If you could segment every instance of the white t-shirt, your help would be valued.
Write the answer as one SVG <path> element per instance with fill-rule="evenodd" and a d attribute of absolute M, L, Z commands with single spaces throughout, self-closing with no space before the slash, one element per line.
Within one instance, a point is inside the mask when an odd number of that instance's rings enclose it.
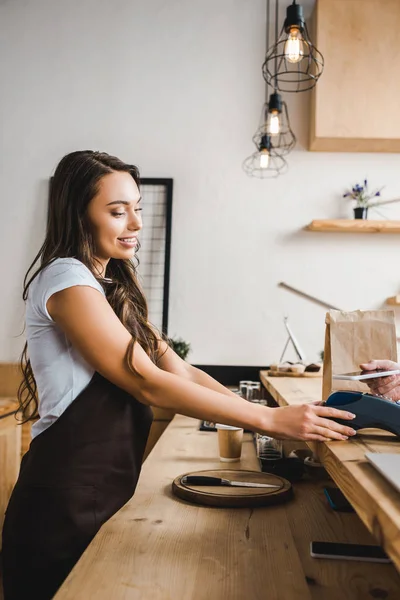
<path fill-rule="evenodd" d="M 80 285 L 93 287 L 105 296 L 103 288 L 86 266 L 76 258 L 58 258 L 40 272 L 29 287 L 26 308 L 26 332 L 28 347 L 28 354 L 37 385 L 39 404 L 39 420 L 32 425 L 32 437 L 36 436 L 50 426 L 59 417 L 91 380 L 95 371 L 71 344 L 62 331 L 50 316 L 46 307 L 47 301 L 54 293 L 73 286 Z"/>

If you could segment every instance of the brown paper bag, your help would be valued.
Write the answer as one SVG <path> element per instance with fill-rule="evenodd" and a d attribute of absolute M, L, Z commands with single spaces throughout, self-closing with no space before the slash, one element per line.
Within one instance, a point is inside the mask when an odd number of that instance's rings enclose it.
<path fill-rule="evenodd" d="M 344 389 L 367 391 L 368 387 L 365 383 L 356 381 L 333 380 L 331 375 L 356 371 L 360 369 L 360 363 L 368 362 L 373 359 L 385 359 L 397 361 L 397 348 L 394 312 L 390 310 L 376 310 L 347 312 L 335 310 L 331 310 L 326 315 L 326 324 L 323 373 L 323 401 L 325 401 L 333 390 Z"/>

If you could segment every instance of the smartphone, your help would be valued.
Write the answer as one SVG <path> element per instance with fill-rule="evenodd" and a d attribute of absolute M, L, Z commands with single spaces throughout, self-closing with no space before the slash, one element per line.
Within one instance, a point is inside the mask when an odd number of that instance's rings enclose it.
<path fill-rule="evenodd" d="M 336 511 L 345 512 L 354 512 L 354 508 L 353 508 L 339 488 L 333 487 L 326 487 L 323 491 L 332 509 Z"/>
<path fill-rule="evenodd" d="M 373 562 L 386 563 L 390 563 L 391 560 L 380 546 L 343 543 L 322 542 L 312 541 L 310 547 L 310 553 L 313 558 L 324 558 Z"/>
<path fill-rule="evenodd" d="M 363 380 L 394 375 L 400 374 L 400 369 L 393 370 L 387 371 L 382 370 L 366 371 L 358 371 L 341 374 L 336 374 L 332 375 L 332 379 L 343 380 Z"/>

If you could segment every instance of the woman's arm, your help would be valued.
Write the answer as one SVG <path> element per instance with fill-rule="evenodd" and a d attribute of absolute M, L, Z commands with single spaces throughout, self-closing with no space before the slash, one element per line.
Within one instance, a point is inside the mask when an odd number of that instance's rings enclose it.
<path fill-rule="evenodd" d="M 164 371 L 153 364 L 141 346 L 137 342 L 134 347 L 133 366 L 138 374 L 131 373 L 126 364 L 125 358 L 131 335 L 118 318 L 105 298 L 94 288 L 83 286 L 74 286 L 53 294 L 47 302 L 48 312 L 72 344 L 97 372 L 144 403 L 162 408 L 167 408 L 192 417 L 244 427 L 262 433 L 268 433 L 276 437 L 309 440 L 343 439 L 355 431 L 326 418 L 333 417 L 351 420 L 351 413 L 317 405 L 305 405 L 273 409 L 248 402 L 236 395 L 230 396 L 194 383 L 175 374 Z"/>
<path fill-rule="evenodd" d="M 231 397 L 237 397 L 237 395 L 210 376 L 201 370 L 194 367 L 187 362 L 181 359 L 163 339 L 159 341 L 158 351 L 160 358 L 157 365 L 163 370 L 177 375 L 202 386 L 224 394 Z"/>

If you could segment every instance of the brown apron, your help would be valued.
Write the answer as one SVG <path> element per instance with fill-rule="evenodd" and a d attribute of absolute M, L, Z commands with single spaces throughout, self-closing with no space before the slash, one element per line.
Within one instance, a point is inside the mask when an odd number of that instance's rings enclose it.
<path fill-rule="evenodd" d="M 136 487 L 152 419 L 152 410 L 96 372 L 88 385 L 52 425 L 32 440 L 29 450 L 22 459 L 20 473 L 7 508 L 3 530 L 3 572 L 4 600 L 25 600 L 29 598 L 44 600 L 52 598 L 63 581 L 102 525 L 132 497 Z"/>

